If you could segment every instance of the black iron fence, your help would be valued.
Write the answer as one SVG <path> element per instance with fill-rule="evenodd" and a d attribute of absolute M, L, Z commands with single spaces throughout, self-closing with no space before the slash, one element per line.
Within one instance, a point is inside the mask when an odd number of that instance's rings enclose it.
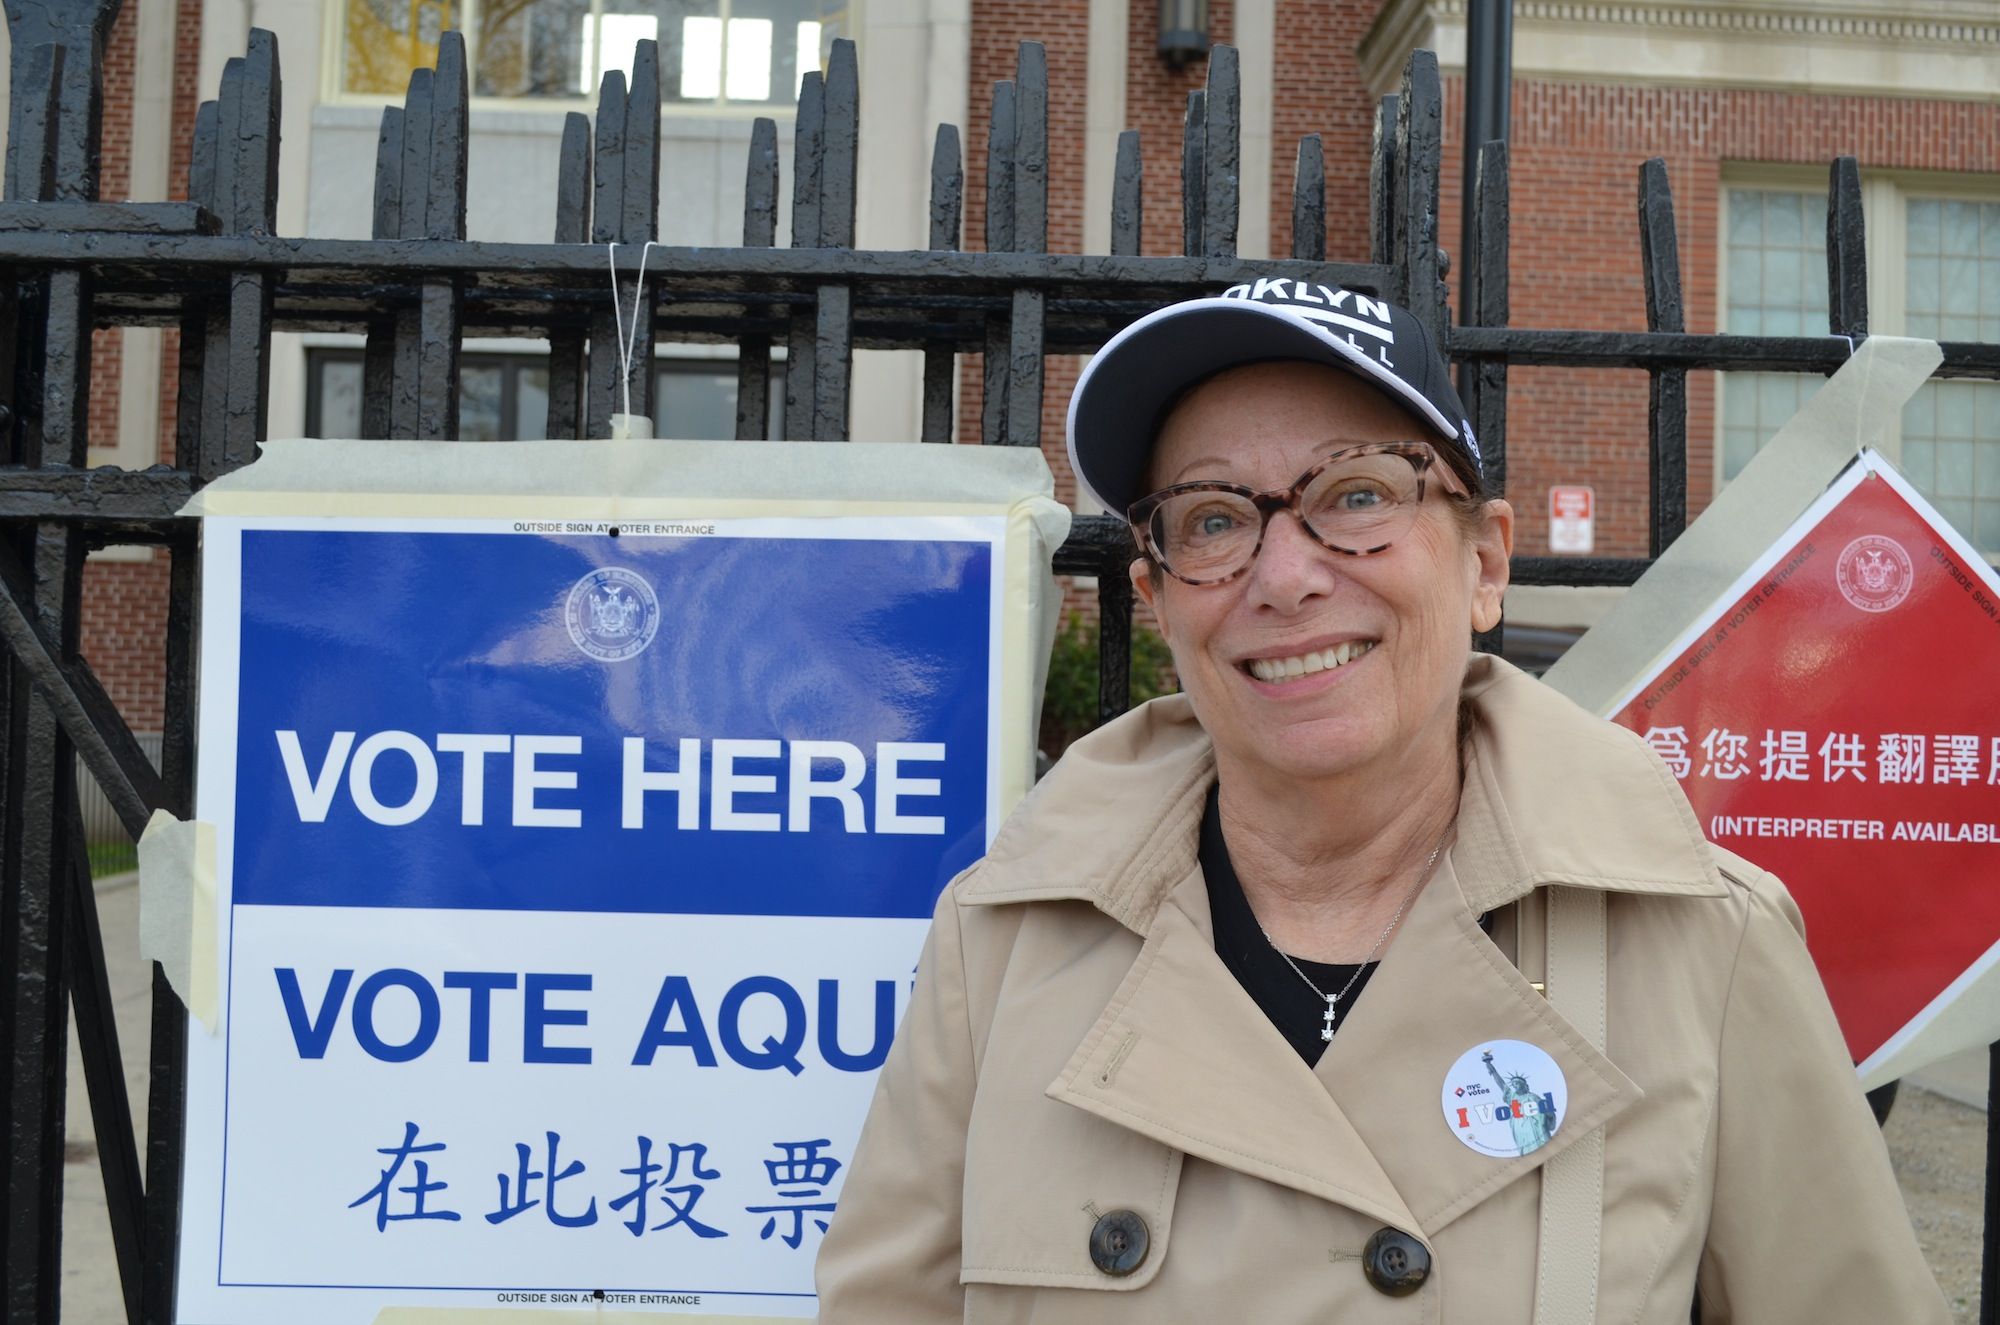
<path fill-rule="evenodd" d="M 252 460 L 265 433 L 272 331 L 331 330 L 365 334 L 363 432 L 396 439 L 456 436 L 459 361 L 466 337 L 532 337 L 549 345 L 549 436 L 603 436 L 626 390 L 634 413 L 650 414 L 656 342 L 732 342 L 738 348 L 737 438 L 766 437 L 773 372 L 782 373 L 785 435 L 832 442 L 846 436 L 854 349 L 910 349 L 924 354 L 922 441 L 953 441 L 958 356 L 975 356 L 984 374 L 978 441 L 1006 446 L 1040 443 L 1045 355 L 1089 353 L 1147 309 L 1261 273 L 1329 279 L 1405 303 L 1467 369 L 1466 397 L 1496 491 L 1507 479 L 1506 379 L 1510 365 L 1642 368 L 1649 373 L 1650 554 L 1680 535 L 1687 513 L 1687 373 L 1694 368 L 1833 372 L 1867 328 L 1861 193 L 1853 159 L 1833 162 L 1828 188 L 1829 337 L 1780 338 L 1687 333 L 1667 175 L 1657 160 L 1638 171 L 1647 331 L 1622 333 L 1508 327 L 1508 156 L 1500 143 L 1482 148 L 1473 196 L 1466 325 L 1451 326 L 1440 243 L 1441 89 L 1435 58 L 1419 51 L 1378 111 L 1373 148 L 1370 261 L 1326 264 L 1323 155 L 1316 135 L 1298 144 L 1289 259 L 1238 260 L 1240 101 L 1236 52 L 1214 49 L 1204 89 L 1189 96 L 1181 154 L 1182 255 L 1140 258 L 1141 163 L 1136 132 L 1123 135 L 1116 158 L 1109 255 L 1048 253 L 1048 82 L 1042 48 L 1023 42 L 1015 77 L 995 87 L 987 148 L 984 250 L 961 248 L 965 178 L 956 128 L 940 126 L 932 162 L 929 249 L 889 253 L 854 249 L 859 90 L 852 45 L 837 42 L 825 73 L 807 73 L 797 107 L 789 248 L 776 247 L 780 164 L 774 123 L 758 121 L 749 151 L 742 246 L 655 250 L 640 284 L 641 245 L 659 231 L 661 122 L 657 52 L 642 42 L 631 73 L 606 75 L 595 117 L 567 116 L 549 244 L 467 241 L 468 86 L 464 46 L 453 34 L 381 122 L 371 240 L 296 239 L 275 234 L 281 84 L 276 39 L 258 30 L 197 117 L 187 203 L 107 203 L 97 200 L 104 41 L 120 0 L 6 0 L 14 44 L 0 266 L 0 629 L 11 659 L 0 717 L 0 1102 L 8 1126 L 0 1270 L 9 1322 L 56 1322 L 60 1277 L 66 1015 L 74 1010 L 124 1300 L 131 1321 L 170 1321 L 180 1189 L 185 1012 L 155 968 L 146 1156 L 138 1155 L 110 1003 L 75 773 L 79 758 L 131 836 L 154 810 L 193 811 L 195 527 L 174 514 L 201 485 Z M 78 649 L 83 559 L 92 548 L 152 544 L 169 562 L 164 735 L 155 759 L 136 741 Z M 87 464 L 93 328 L 161 325 L 181 332 L 174 462 L 138 472 Z M 1056 559 L 1059 571 L 1096 576 L 1101 603 L 1100 716 L 1125 709 L 1131 621 L 1127 536 L 1116 519 L 1082 517 Z M 1518 557 L 1516 583 L 1628 585 L 1651 558 Z M 612 243 L 620 298 L 640 310 L 630 380 L 623 382 L 603 246 Z M 1947 344 L 1941 375 L 2000 378 L 2000 345 Z M 1993 1237 L 2000 1185 L 1990 1173 L 1986 1283 L 2000 1284 Z"/>

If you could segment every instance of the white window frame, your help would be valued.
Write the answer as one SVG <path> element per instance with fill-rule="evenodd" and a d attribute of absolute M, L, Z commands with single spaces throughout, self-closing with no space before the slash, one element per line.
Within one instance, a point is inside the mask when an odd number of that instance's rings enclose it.
<path fill-rule="evenodd" d="M 1729 317 L 1730 215 L 1729 198 L 1732 189 L 1756 191 L 1814 193 L 1824 200 L 1827 184 L 1827 170 L 1785 165 L 1744 167 L 1751 173 L 1739 174 L 1726 164 L 1720 178 L 1716 221 L 1715 276 L 1716 297 L 1714 322 L 1717 333 L 1727 334 Z M 1725 486 L 1726 412 L 1724 398 L 1728 373 L 1717 371 L 1713 395 L 1711 465 L 1708 481 L 1711 499 Z M 1872 311 L 1878 273 L 1871 256 L 1868 268 Z"/>
<path fill-rule="evenodd" d="M 345 89 L 347 6 L 357 0 L 328 0 L 324 6 L 321 72 L 321 104 L 368 107 L 400 104 L 402 93 L 380 94 L 350 92 Z M 719 95 L 714 101 L 692 102 L 668 98 L 662 91 L 662 115 L 667 118 L 747 121 L 776 114 L 794 102 L 789 97 L 770 102 L 731 101 Z M 483 97 L 474 93 L 469 100 L 473 109 L 561 113 L 595 107 L 603 70 L 595 70 L 590 92 L 569 96 L 525 97 Z M 457 27 L 466 37 L 468 73 L 475 84 L 478 58 L 476 21 L 482 0 L 447 0 L 458 13 Z M 845 0 L 841 34 L 851 36 L 860 31 L 862 7 L 868 0 Z M 719 18 L 727 24 L 733 0 L 716 0 Z M 594 23 L 607 8 L 607 0 L 591 0 L 591 18 Z"/>
<path fill-rule="evenodd" d="M 2000 203 L 2000 175 L 1872 169 L 1862 171 L 1863 204 L 1867 222 L 1865 251 L 1870 332 L 1885 335 L 1903 335 L 1907 324 L 1905 286 L 1907 203 L 1913 198 Z M 1719 331 L 1727 327 L 1729 196 L 1732 189 L 1807 192 L 1824 199 L 1828 186 L 1828 167 L 1778 163 L 1724 162 L 1720 174 L 1716 231 L 1715 282 L 1716 286 L 1715 325 Z M 1726 373 L 1717 372 L 1713 403 L 1710 493 L 1719 493 L 1723 484 Z M 1898 410 L 1887 434 L 1875 444 L 1893 463 L 1901 460 L 1901 414 Z M 2000 565 L 2000 552 L 1988 556 Z"/>
<path fill-rule="evenodd" d="M 740 346 L 728 343 L 671 342 L 655 346 L 655 373 L 732 366 L 740 360 Z M 317 351 L 342 351 L 343 357 L 360 354 L 366 347 L 366 337 L 344 332 L 310 332 L 301 334 L 304 368 L 301 379 L 299 409 L 302 421 L 309 412 L 305 397 L 321 389 L 311 378 Z M 475 358 L 525 360 L 548 356 L 549 346 L 545 339 L 521 337 L 468 338 L 461 343 L 461 354 Z M 788 347 L 779 343 L 770 347 L 770 390 L 773 406 L 782 411 Z M 150 547 L 131 549 L 150 554 Z M 324 418 L 316 421 L 323 428 Z"/>

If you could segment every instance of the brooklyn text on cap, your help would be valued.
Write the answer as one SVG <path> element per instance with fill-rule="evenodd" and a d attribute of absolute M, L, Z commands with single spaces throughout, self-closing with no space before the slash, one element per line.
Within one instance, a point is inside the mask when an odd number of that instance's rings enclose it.
<path fill-rule="evenodd" d="M 1082 487 L 1108 510 L 1121 515 L 1142 492 L 1146 462 L 1164 412 L 1183 390 L 1227 368 L 1273 360 L 1302 360 L 1350 370 L 1397 399 L 1476 476 L 1484 465 L 1471 426 L 1452 386 L 1449 371 L 1426 326 L 1406 309 L 1372 296 L 1326 284 L 1285 277 L 1267 277 L 1230 287 L 1219 295 L 1188 300 L 1158 309 L 1119 331 L 1087 364 L 1072 395 L 1067 424 L 1069 459 Z"/>

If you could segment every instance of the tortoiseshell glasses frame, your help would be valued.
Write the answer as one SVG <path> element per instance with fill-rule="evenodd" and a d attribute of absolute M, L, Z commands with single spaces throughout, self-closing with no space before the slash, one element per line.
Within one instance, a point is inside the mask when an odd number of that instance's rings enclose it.
<path fill-rule="evenodd" d="M 1429 442 L 1393 441 L 1342 448 L 1323 457 L 1285 489 L 1262 491 L 1217 480 L 1175 484 L 1138 499 L 1126 511 L 1139 550 L 1166 573 L 1192 586 L 1224 584 L 1246 573 L 1259 554 L 1272 515 L 1289 509 L 1313 541 L 1334 552 L 1357 557 L 1385 552 L 1413 521 L 1431 475 L 1447 494 L 1469 496 L 1467 485 Z M 1182 529 L 1187 519 L 1233 518 L 1237 525 L 1211 534 Z M 1373 498 L 1371 505 L 1329 508 L 1323 504 L 1351 496 Z M 1395 463 L 1385 469 L 1378 457 L 1408 463 L 1407 475 Z M 1254 516 L 1255 537 L 1247 537 Z"/>

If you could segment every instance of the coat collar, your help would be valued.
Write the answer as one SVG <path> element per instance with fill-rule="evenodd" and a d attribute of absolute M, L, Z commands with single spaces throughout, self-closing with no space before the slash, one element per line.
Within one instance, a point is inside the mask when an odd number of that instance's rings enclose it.
<path fill-rule="evenodd" d="M 1307 1066 L 1228 971 L 1214 951 L 1204 882 L 1198 868 L 1171 891 L 1123 983 L 1046 1092 L 1052 1098 L 1189 1155 L 1342 1205 L 1428 1239 L 1483 1200 L 1557 1156 L 1641 1098 L 1641 1090 L 1555 1011 L 1484 935 L 1448 862 L 1419 897 L 1367 989 L 1315 1069 Z M 1566 1089 L 1566 1108 L 1553 1138 L 1532 1154 L 1504 1159 L 1475 1152 L 1457 1139 L 1441 1105 L 1449 1071 L 1463 1053 L 1510 1042 L 1530 1043 L 1550 1055 Z M 1536 1091 L 1556 1084 L 1537 1078 Z"/>
<path fill-rule="evenodd" d="M 1473 658 L 1462 693 L 1472 706 L 1474 721 L 1452 861 L 1466 900 L 1476 915 L 1550 883 L 1623 892 L 1719 897 L 1727 890 L 1693 813 L 1665 765 L 1629 733 L 1596 717 L 1501 659 L 1483 655 Z M 1214 770 L 1213 750 L 1184 695 L 1153 700 L 1076 743 L 998 833 L 982 865 L 958 885 L 962 906 L 1065 899 L 1088 901 L 1108 916 L 1143 936 L 1169 894 L 1196 866 L 1200 817 Z"/>

